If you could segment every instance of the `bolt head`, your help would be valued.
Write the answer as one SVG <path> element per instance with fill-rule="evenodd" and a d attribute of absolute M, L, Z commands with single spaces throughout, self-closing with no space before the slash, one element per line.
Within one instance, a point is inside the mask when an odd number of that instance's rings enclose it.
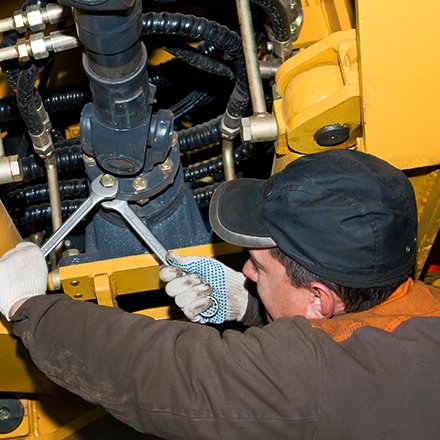
<path fill-rule="evenodd" d="M 83 161 L 86 167 L 92 167 L 96 165 L 96 161 L 93 157 L 83 154 Z"/>
<path fill-rule="evenodd" d="M 14 182 L 21 181 L 23 178 L 23 173 L 22 169 L 21 160 L 18 155 L 14 155 L 9 157 L 10 166 L 11 176 Z"/>
<path fill-rule="evenodd" d="M 173 168 L 173 161 L 168 157 L 163 163 L 159 165 L 159 167 L 162 173 L 165 174 L 170 174 Z"/>
<path fill-rule="evenodd" d="M 241 137 L 243 142 L 248 142 L 252 141 L 252 124 L 250 118 L 243 118 L 241 121 Z"/>
<path fill-rule="evenodd" d="M 109 174 L 105 174 L 101 177 L 100 181 L 101 185 L 108 188 L 113 187 L 116 181 L 116 178 L 113 176 Z"/>
<path fill-rule="evenodd" d="M 142 177 L 136 177 L 132 182 L 132 186 L 135 191 L 138 192 L 146 190 L 148 186 L 148 184 L 147 180 Z"/>

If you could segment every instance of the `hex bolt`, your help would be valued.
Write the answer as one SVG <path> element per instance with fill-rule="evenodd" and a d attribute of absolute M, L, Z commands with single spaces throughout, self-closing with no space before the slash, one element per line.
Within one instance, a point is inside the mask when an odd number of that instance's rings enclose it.
<path fill-rule="evenodd" d="M 109 174 L 105 174 L 101 177 L 100 181 L 101 185 L 107 188 L 109 188 L 113 187 L 116 182 L 116 178 L 112 175 Z"/>
<path fill-rule="evenodd" d="M 168 157 L 163 163 L 159 165 L 159 167 L 162 173 L 165 174 L 170 174 L 172 170 L 173 166 L 173 164 L 172 160 Z"/>
<path fill-rule="evenodd" d="M 136 177 L 132 182 L 132 186 L 135 191 L 138 192 L 146 190 L 148 186 L 148 184 L 147 180 L 142 177 Z"/>
<path fill-rule="evenodd" d="M 96 161 L 93 157 L 83 154 L 83 161 L 86 167 L 92 167 L 96 165 Z"/>

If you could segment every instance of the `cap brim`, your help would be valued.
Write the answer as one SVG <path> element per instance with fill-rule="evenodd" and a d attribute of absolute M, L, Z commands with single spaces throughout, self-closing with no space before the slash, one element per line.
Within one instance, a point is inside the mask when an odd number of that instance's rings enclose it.
<path fill-rule="evenodd" d="M 222 183 L 215 191 L 210 202 L 209 217 L 211 226 L 214 232 L 223 240 L 234 245 L 249 248 L 266 248 L 277 247 L 275 243 L 260 219 L 259 213 L 263 204 L 263 191 L 266 180 L 243 178 Z"/>

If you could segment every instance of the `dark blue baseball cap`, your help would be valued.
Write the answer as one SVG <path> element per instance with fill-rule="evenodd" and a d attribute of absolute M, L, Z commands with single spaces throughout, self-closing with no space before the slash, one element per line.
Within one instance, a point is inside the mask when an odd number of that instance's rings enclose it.
<path fill-rule="evenodd" d="M 247 248 L 268 248 L 277 247 L 308 270 L 330 281 L 349 287 L 377 287 L 393 285 L 411 272 L 415 263 L 417 228 L 417 211 L 414 193 L 411 183 L 402 171 L 374 156 L 352 150 L 330 150 L 324 152 L 303 156 L 266 180 L 243 178 L 222 183 L 214 193 L 210 206 L 210 222 L 214 232 L 224 241 Z"/>

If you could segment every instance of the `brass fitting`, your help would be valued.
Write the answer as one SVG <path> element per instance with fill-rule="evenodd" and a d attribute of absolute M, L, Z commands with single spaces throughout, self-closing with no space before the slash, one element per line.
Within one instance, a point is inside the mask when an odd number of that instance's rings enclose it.
<path fill-rule="evenodd" d="M 264 114 L 259 114 L 246 118 L 242 118 L 241 123 L 241 137 L 243 142 L 268 142 L 275 141 L 278 136 L 278 130 L 276 118 L 273 114 L 266 113 Z"/>
<path fill-rule="evenodd" d="M 0 156 L 0 184 L 4 184 L 21 181 L 23 178 L 23 174 L 21 160 L 17 154 L 12 156 Z"/>

